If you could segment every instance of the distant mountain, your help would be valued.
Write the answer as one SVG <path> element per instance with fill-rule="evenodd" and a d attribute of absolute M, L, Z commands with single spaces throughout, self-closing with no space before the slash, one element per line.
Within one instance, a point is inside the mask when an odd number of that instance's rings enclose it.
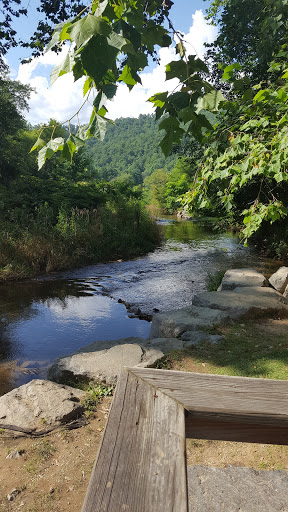
<path fill-rule="evenodd" d="M 96 139 L 91 139 L 85 152 L 89 159 L 90 163 L 93 167 L 93 174 L 97 179 L 110 181 L 116 178 L 128 179 L 133 185 L 142 184 L 144 178 L 152 174 L 155 170 L 163 168 L 169 171 L 173 168 L 177 159 L 177 155 L 173 154 L 166 159 L 161 150 L 159 143 L 164 136 L 165 132 L 158 130 L 158 124 L 155 120 L 154 115 L 140 115 L 139 118 L 121 118 L 116 120 L 114 125 L 108 124 L 104 141 L 100 141 Z"/>

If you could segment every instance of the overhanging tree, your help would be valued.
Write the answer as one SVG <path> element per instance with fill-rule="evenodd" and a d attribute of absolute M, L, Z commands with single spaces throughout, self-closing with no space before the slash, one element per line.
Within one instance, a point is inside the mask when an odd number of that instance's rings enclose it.
<path fill-rule="evenodd" d="M 51 72 L 51 83 L 64 74 L 69 72 L 73 73 L 74 81 L 84 77 L 85 81 L 83 89 L 84 101 L 91 104 L 91 116 L 88 125 L 80 127 L 76 136 L 71 131 L 68 139 L 60 138 L 52 139 L 45 145 L 41 135 L 33 148 L 39 150 L 39 168 L 56 152 L 61 152 L 61 158 L 71 161 L 74 153 L 92 136 L 104 138 L 106 122 L 108 122 L 106 102 L 116 95 L 118 85 L 123 82 L 131 90 L 137 83 L 141 83 L 140 72 L 148 65 L 148 56 L 155 56 L 157 47 L 168 47 L 175 37 L 178 41 L 175 47 L 178 57 L 166 66 L 166 80 L 177 78 L 179 82 L 177 89 L 171 93 L 165 92 L 157 94 L 149 100 L 155 105 L 157 118 L 164 116 L 158 127 L 165 130 L 166 134 L 160 144 L 165 155 L 169 154 L 174 143 L 180 143 L 183 136 L 188 133 L 201 141 L 203 128 L 211 128 L 211 124 L 202 112 L 203 109 L 216 110 L 222 95 L 213 89 L 210 83 L 204 80 L 200 74 L 209 72 L 206 66 L 199 58 L 186 54 L 185 45 L 181 34 L 174 29 L 169 18 L 170 0 L 115 0 L 94 1 L 80 14 L 71 20 L 57 25 L 47 49 L 63 46 L 66 42 L 71 45 L 64 61 Z M 75 114 L 66 122 L 74 121 Z"/>
<path fill-rule="evenodd" d="M 14 148 L 17 146 L 16 142 L 18 137 L 18 133 L 26 127 L 26 123 L 23 115 L 23 111 L 28 108 L 28 102 L 31 91 L 30 87 L 19 82 L 10 79 L 6 73 L 6 67 L 4 72 L 0 74 L 0 152 L 1 156 L 0 163 L 0 181 L 7 182 L 20 170 L 14 165 L 15 159 L 15 152 Z M 19 150 L 18 155 L 22 152 Z"/>

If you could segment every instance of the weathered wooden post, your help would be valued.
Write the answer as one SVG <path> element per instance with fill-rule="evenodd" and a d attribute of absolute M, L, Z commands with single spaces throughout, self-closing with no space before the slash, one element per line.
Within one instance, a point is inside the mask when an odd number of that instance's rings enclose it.
<path fill-rule="evenodd" d="M 139 368 L 125 368 L 120 377 L 96 462 L 91 477 L 82 512 L 188 512 L 185 438 L 214 439 L 279 444 L 288 444 L 288 382 L 263 379 L 256 379 Z"/>

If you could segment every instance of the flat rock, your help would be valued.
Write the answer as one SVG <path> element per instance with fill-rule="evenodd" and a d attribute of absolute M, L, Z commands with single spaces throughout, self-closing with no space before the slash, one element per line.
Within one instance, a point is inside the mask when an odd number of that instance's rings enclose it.
<path fill-rule="evenodd" d="M 165 354 L 168 352 L 175 350 L 183 349 L 185 345 L 184 341 L 180 339 L 174 338 L 155 338 L 150 340 L 149 341 L 149 347 L 156 347 L 159 349 Z"/>
<path fill-rule="evenodd" d="M 187 468 L 188 482 L 189 510 L 195 512 L 288 512 L 288 476 L 287 472 L 283 470 L 267 471 L 257 471 L 253 469 L 237 467 L 219 468 L 200 466 L 192 466 Z"/>
<path fill-rule="evenodd" d="M 288 313 L 288 300 L 275 290 L 268 287 L 239 287 L 231 291 L 209 292 L 205 292 L 194 297 L 192 303 L 199 307 L 215 309 L 227 312 L 232 319 L 236 319 L 247 313 L 256 313 L 261 311 L 274 312 L 284 312 Z"/>
<path fill-rule="evenodd" d="M 36 379 L 27 384 L 15 389 L 0 397 L 0 423 L 7 425 L 15 425 L 22 428 L 43 430 L 46 425 L 53 426 L 57 426 L 74 419 L 84 411 L 81 401 L 85 399 L 86 393 L 77 389 L 47 381 Z"/>
<path fill-rule="evenodd" d="M 269 281 L 270 285 L 280 293 L 284 293 L 286 286 L 287 288 L 288 282 L 288 267 L 282 266 L 269 278 Z"/>
<path fill-rule="evenodd" d="M 181 335 L 181 339 L 184 343 L 184 347 L 188 347 L 192 345 L 196 345 L 200 343 L 201 342 L 206 341 L 212 344 L 217 344 L 224 340 L 224 337 L 220 335 L 214 334 L 210 334 L 204 331 L 186 331 Z"/>
<path fill-rule="evenodd" d="M 111 341 L 98 341 L 82 348 L 75 353 L 69 356 L 57 359 L 48 370 L 48 378 L 56 382 L 60 382 L 66 379 L 69 374 L 86 377 L 92 380 L 115 386 L 118 377 L 123 367 L 131 367 L 139 365 L 143 367 L 150 366 L 163 357 L 168 352 L 177 348 L 183 348 L 183 342 L 180 340 L 171 340 L 163 339 L 153 340 L 153 344 L 146 339 L 132 337 Z"/>
<path fill-rule="evenodd" d="M 185 331 L 196 331 L 202 328 L 212 327 L 216 325 L 222 325 L 230 321 L 229 314 L 215 308 L 211 309 L 210 307 L 200 307 L 194 306 L 164 313 L 158 313 L 153 316 L 150 334 L 150 338 L 160 338 L 158 337 L 175 338 L 180 337 Z M 214 292 L 206 292 L 209 294 Z"/>
<path fill-rule="evenodd" d="M 267 281 L 265 277 L 259 272 L 252 269 L 243 268 L 245 269 L 231 269 L 226 272 L 222 280 L 222 282 L 217 291 L 228 290 L 232 290 L 238 287 L 242 287 L 259 286 L 261 287 L 267 285 Z"/>

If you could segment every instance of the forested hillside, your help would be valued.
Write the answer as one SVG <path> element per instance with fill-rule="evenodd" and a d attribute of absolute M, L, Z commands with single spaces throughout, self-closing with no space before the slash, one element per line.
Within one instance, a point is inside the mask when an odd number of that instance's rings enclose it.
<path fill-rule="evenodd" d="M 217 40 L 209 46 L 204 61 L 187 49 L 183 34 L 175 29 L 169 18 L 171 0 L 94 0 L 79 12 L 76 4 L 66 11 L 56 7 L 56 14 L 50 0 L 41 2 L 47 23 L 30 42 L 30 48 L 38 54 L 49 40 L 53 23 L 60 20 L 47 47 L 56 51 L 62 48 L 64 42 L 71 44 L 69 55 L 51 73 L 53 82 L 60 76 L 72 72 L 75 80 L 85 78 L 82 106 L 89 103 L 92 111 L 88 125 L 73 128 L 78 112 L 72 113 L 66 127 L 53 120 L 37 132 L 26 125 L 23 115 L 29 96 L 29 88 L 8 79 L 5 61 L 0 59 L 1 163 L 0 164 L 0 198 L 3 246 L 8 248 L 0 264 L 7 271 L 12 253 L 18 257 L 41 216 L 38 233 L 43 233 L 43 224 L 63 236 L 63 248 L 71 235 L 70 254 L 81 260 L 81 251 L 93 257 L 89 234 L 88 250 L 81 240 L 82 231 L 75 228 L 85 218 L 91 220 L 104 206 L 116 219 L 125 206 L 133 208 L 132 233 L 144 217 L 143 200 L 169 212 L 185 207 L 193 216 L 202 214 L 216 217 L 241 229 L 243 240 L 257 237 L 261 246 L 265 240 L 266 248 L 286 259 L 288 254 L 288 0 L 210 0 L 207 19 L 218 26 Z M 156 124 L 152 116 L 140 116 L 139 119 L 117 119 L 114 125 L 109 123 L 108 100 L 115 99 L 120 84 L 130 89 L 141 83 L 141 73 L 151 58 L 157 61 L 157 49 L 172 46 L 175 51 L 174 59 L 166 65 L 166 80 L 176 80 L 176 88 L 158 92 L 149 99 L 155 109 Z M 58 269 L 57 259 L 50 247 L 43 260 L 32 264 L 35 269 L 50 268 L 53 258 Z M 10 17 L 0 38 L 3 55 L 9 46 Z M 130 253 L 136 254 L 144 249 L 139 247 L 139 239 L 130 244 Z M 107 233 L 108 229 L 99 220 L 95 233 Z M 109 257 L 108 241 L 102 244 L 103 257 Z M 119 247 L 109 250 L 113 257 L 123 252 Z M 76 243 L 71 234 L 76 232 L 81 235 Z M 33 138 L 35 153 L 28 154 Z M 31 255 L 38 244 L 33 241 Z"/>
<path fill-rule="evenodd" d="M 9 78 L 8 70 L 5 65 L 0 73 L 0 149 L 1 153 L 0 168 L 0 279 L 17 278 L 67 267 L 120 258 L 136 256 L 153 249 L 159 242 L 159 230 L 147 213 L 141 201 L 141 191 L 132 187 L 133 180 L 116 180 L 109 182 L 110 174 L 96 177 L 94 171 L 95 149 L 82 147 L 69 165 L 55 154 L 39 171 L 37 163 L 37 154 L 30 151 L 37 136 L 37 129 L 29 126 L 24 117 L 30 92 L 29 87 Z M 41 133 L 42 140 L 48 142 L 52 133 L 57 137 L 67 138 L 69 134 L 67 128 L 59 126 L 55 120 L 51 120 L 49 124 Z M 154 120 L 149 119 L 151 128 Z M 130 147 L 132 144 L 132 137 L 130 133 Z"/>
<path fill-rule="evenodd" d="M 154 115 L 140 115 L 139 118 L 125 118 L 117 119 L 114 124 L 108 124 L 104 140 L 90 139 L 85 153 L 88 157 L 89 163 L 93 170 L 93 176 L 97 179 L 109 181 L 113 179 L 118 178 L 125 180 L 134 185 L 142 184 L 145 177 L 150 175 L 156 170 L 161 168 L 168 171 L 172 169 L 177 159 L 177 154 L 170 155 L 166 159 L 158 144 L 164 135 L 159 129 L 159 122 L 156 124 Z"/>

